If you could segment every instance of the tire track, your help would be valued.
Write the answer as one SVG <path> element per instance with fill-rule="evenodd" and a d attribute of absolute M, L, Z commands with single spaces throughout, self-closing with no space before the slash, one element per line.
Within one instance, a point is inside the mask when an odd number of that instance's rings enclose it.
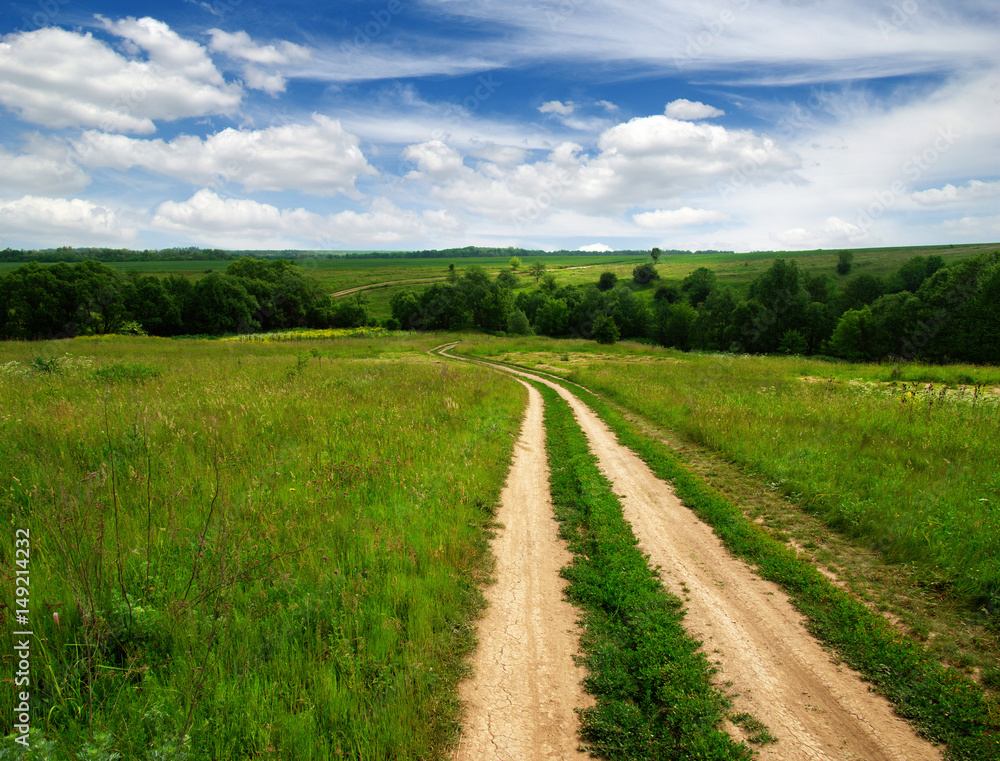
<path fill-rule="evenodd" d="M 577 750 L 579 722 L 574 709 L 590 704 L 581 683 L 586 671 L 572 660 L 578 651 L 577 612 L 564 598 L 560 569 L 572 559 L 560 537 L 549 495 L 541 394 L 526 383 L 530 397 L 496 520 L 503 525 L 492 545 L 497 561 L 495 583 L 484 591 L 490 606 L 478 626 L 479 644 L 473 659 L 473 677 L 460 685 L 460 696 L 466 707 L 465 726 L 453 761 L 535 761 L 589 757 Z"/>
<path fill-rule="evenodd" d="M 856 672 L 836 662 L 805 629 L 804 620 L 778 585 L 759 578 L 746 563 L 730 555 L 709 527 L 681 504 L 667 484 L 657 479 L 640 458 L 620 443 L 594 412 L 561 385 L 521 370 L 480 363 L 551 386 L 570 404 L 604 473 L 622 500 L 625 515 L 653 566 L 658 566 L 665 585 L 686 602 L 685 628 L 702 641 L 704 650 L 722 667 L 722 678 L 731 681 L 739 693 L 734 700 L 734 714 L 745 711 L 762 721 L 779 742 L 760 748 L 760 758 L 787 761 L 831 759 L 862 759 L 866 761 L 913 761 L 941 759 L 939 749 L 917 736 L 912 727 L 896 715 L 887 699 L 872 692 Z M 462 359 L 446 353 L 454 344 L 442 348 L 441 355 Z"/>

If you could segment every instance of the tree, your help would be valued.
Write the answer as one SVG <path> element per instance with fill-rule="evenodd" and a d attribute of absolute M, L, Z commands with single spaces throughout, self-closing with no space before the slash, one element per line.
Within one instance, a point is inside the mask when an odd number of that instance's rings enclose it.
<path fill-rule="evenodd" d="M 854 258 L 854 253 L 847 250 L 843 250 L 839 252 L 838 258 L 837 271 L 839 275 L 847 275 L 851 271 Z"/>
<path fill-rule="evenodd" d="M 592 332 L 597 343 L 602 344 L 612 344 L 616 343 L 620 336 L 618 327 L 613 317 L 605 315 L 598 315 L 593 322 Z"/>
<path fill-rule="evenodd" d="M 870 357 L 873 322 L 870 308 L 867 305 L 858 310 L 849 310 L 839 320 L 830 341 L 830 351 L 836 355 L 852 361 Z"/>
<path fill-rule="evenodd" d="M 541 285 L 541 289 L 549 293 L 554 293 L 558 286 L 554 273 L 548 273 L 543 276 Z"/>
<path fill-rule="evenodd" d="M 662 250 L 658 247 L 653 247 L 650 253 L 653 262 L 655 265 L 662 254 Z"/>
<path fill-rule="evenodd" d="M 540 261 L 535 261 L 528 268 L 529 275 L 534 277 L 537 285 L 541 278 L 546 272 L 546 266 L 544 262 Z"/>
<path fill-rule="evenodd" d="M 549 299 L 538 309 L 535 321 L 535 328 L 538 333 L 552 337 L 564 335 L 567 331 L 569 323 L 569 308 L 566 301 L 560 298 Z"/>
<path fill-rule="evenodd" d="M 669 303 L 675 303 L 679 297 L 679 292 L 677 286 L 662 284 L 657 286 L 653 297 L 655 302 L 663 300 Z"/>
<path fill-rule="evenodd" d="M 792 355 L 802 355 L 806 353 L 808 348 L 808 342 L 800 331 L 793 329 L 788 329 L 783 335 L 779 344 L 779 351 L 785 354 Z"/>
<path fill-rule="evenodd" d="M 516 256 L 512 256 L 509 261 L 509 265 L 512 271 L 517 271 L 520 267 L 522 263 L 521 259 Z"/>
<path fill-rule="evenodd" d="M 633 270 L 633 279 L 635 283 L 642 285 L 647 284 L 654 280 L 658 280 L 660 276 L 652 262 L 647 262 L 636 266 Z"/>
<path fill-rule="evenodd" d="M 681 287 L 681 291 L 687 294 L 692 307 L 696 307 L 708 298 L 708 297 L 716 287 L 716 276 L 714 272 L 704 267 L 699 267 L 682 281 Z"/>
<path fill-rule="evenodd" d="M 456 283 L 458 276 L 455 268 L 455 264 L 453 263 L 449 263 L 447 279 L 449 283 Z"/>
<path fill-rule="evenodd" d="M 507 324 L 507 333 L 517 335 L 528 335 L 532 332 L 530 323 L 525 313 L 519 309 L 515 309 L 509 313 Z"/>
<path fill-rule="evenodd" d="M 517 287 L 518 281 L 517 277 L 512 270 L 501 270 L 496 277 L 496 283 L 507 290 L 512 290 Z"/>
<path fill-rule="evenodd" d="M 603 292 L 611 290 L 617 283 L 617 276 L 614 272 L 606 271 L 601 274 L 598 283 L 598 289 Z"/>

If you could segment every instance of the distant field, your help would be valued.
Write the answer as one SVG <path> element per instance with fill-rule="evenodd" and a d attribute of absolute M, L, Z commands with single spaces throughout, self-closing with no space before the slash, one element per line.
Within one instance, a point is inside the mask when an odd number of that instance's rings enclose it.
<path fill-rule="evenodd" d="M 380 319 L 390 316 L 389 301 L 398 291 L 424 287 L 430 282 L 447 277 L 450 262 L 460 271 L 476 264 L 495 274 L 508 266 L 508 257 L 471 257 L 467 258 L 375 259 L 301 259 L 297 263 L 312 274 L 328 292 L 336 292 L 360 286 L 374 286 L 395 281 L 411 281 L 368 289 L 363 292 L 373 316 Z M 720 285 L 730 287 L 743 296 L 751 281 L 767 269 L 776 257 L 795 259 L 801 270 L 812 275 L 828 274 L 838 284 L 848 279 L 835 273 L 839 250 L 768 252 L 662 255 L 657 266 L 662 283 L 678 284 L 700 266 L 714 271 Z M 534 290 L 535 279 L 527 275 L 527 268 L 536 260 L 542 261 L 561 285 L 595 285 L 602 271 L 615 272 L 621 282 L 631 283 L 631 273 L 636 265 L 650 259 L 642 256 L 602 255 L 524 257 L 522 261 L 519 290 Z M 995 244 L 857 249 L 851 276 L 859 274 L 888 275 L 914 255 L 939 255 L 948 263 L 1000 247 Z M 208 272 L 224 270 L 231 262 L 219 261 L 115 262 L 108 265 L 126 272 L 132 270 L 156 276 L 175 275 L 197 280 Z M 642 298 L 651 300 L 655 284 L 632 286 Z M 0 274 L 22 265 L 0 262 Z"/>

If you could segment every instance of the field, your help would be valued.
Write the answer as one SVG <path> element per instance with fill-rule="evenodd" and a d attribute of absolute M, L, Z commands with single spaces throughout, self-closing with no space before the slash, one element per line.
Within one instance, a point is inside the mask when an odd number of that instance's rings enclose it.
<path fill-rule="evenodd" d="M 113 338 L 5 345 L 0 350 L 0 499 L 10 528 L 30 532 L 30 554 L 19 567 L 29 571 L 34 757 L 141 758 L 411 758 L 436 756 L 452 739 L 457 713 L 455 687 L 473 641 L 471 622 L 483 603 L 478 585 L 491 569 L 486 543 L 523 403 L 522 386 L 427 356 L 428 340 L 418 338 L 281 343 L 188 341 Z M 15 600 L 13 543 L 3 542 L 3 602 Z M 15 705 L 12 660 L 3 658 L 3 706 Z M 0 736 L 12 733 L 13 715 L 3 712 Z M 15 630 L 13 609 L 4 605 L 4 630 Z"/>
<path fill-rule="evenodd" d="M 296 261 L 315 278 L 324 291 L 335 293 L 360 288 L 373 316 L 380 320 L 390 316 L 389 300 L 398 292 L 422 287 L 431 282 L 445 280 L 450 262 L 460 271 L 475 264 L 494 274 L 508 267 L 509 258 L 499 257 L 416 259 L 301 259 Z M 813 276 L 825 273 L 835 280 L 843 279 L 836 274 L 838 251 L 812 251 L 729 253 L 662 255 L 657 268 L 663 283 L 679 285 L 684 278 L 700 267 L 707 267 L 715 272 L 719 285 L 730 287 L 744 297 L 751 281 L 767 269 L 776 256 L 794 259 L 802 270 Z M 550 255 L 524 258 L 517 291 L 530 291 L 536 288 L 535 280 L 527 274 L 527 267 L 537 259 L 546 264 L 547 270 L 555 275 L 559 285 L 585 286 L 597 283 L 600 273 L 611 270 L 623 282 L 632 284 L 632 269 L 649 257 L 605 255 Z M 856 249 L 852 274 L 889 275 L 914 255 L 939 255 L 948 263 L 998 248 L 993 245 L 975 245 Z M 132 270 L 161 277 L 173 275 L 196 280 L 211 272 L 225 270 L 230 261 L 109 262 L 109 266 L 125 271 Z M 633 286 L 642 299 L 651 299 L 655 284 Z M 0 262 L 0 275 L 21 265 Z"/>
<path fill-rule="evenodd" d="M 804 358 L 685 353 L 636 343 L 605 346 L 583 340 L 393 333 L 377 330 L 307 331 L 219 340 L 94 337 L 0 346 L 0 500 L 21 543 L 2 546 L 1 621 L 9 631 L 32 627 L 32 754 L 17 754 L 11 713 L 0 718 L 0 759 L 49 757 L 378 759 L 451 757 L 464 725 L 458 686 L 466 679 L 494 560 L 490 539 L 505 529 L 495 516 L 528 396 L 525 387 L 495 370 L 427 353 L 449 339 L 465 357 L 494 359 L 566 381 L 661 481 L 736 555 L 786 592 L 820 638 L 881 694 L 953 758 L 1000 758 L 995 695 L 1000 685 L 1000 523 L 996 512 L 1000 494 L 1000 371 L 997 367 L 847 364 Z M 643 534 L 634 508 L 648 489 L 631 487 L 637 465 L 606 481 L 610 459 L 597 461 L 564 401 L 544 387 L 548 436 L 530 447 L 549 454 L 552 501 L 574 558 L 561 573 L 584 622 L 581 659 L 596 706 L 581 712 L 581 737 L 606 758 L 685 757 L 711 745 L 719 758 L 748 756 L 746 743 L 777 748 L 769 758 L 798 758 L 781 715 L 738 696 L 765 690 L 725 657 L 742 647 L 697 648 L 720 621 L 702 620 L 693 569 L 671 565 L 702 551 L 652 547 L 666 537 L 694 535 L 694 527 Z M 704 585 L 723 595 L 741 585 L 733 558 L 718 556 Z M 15 660 L 4 658 L 0 693 L 16 705 Z M 29 595 L 29 622 L 16 622 L 10 600 Z M 839 729 L 863 744 L 865 733 L 849 722 Z M 560 278 L 593 277 L 593 268 L 560 272 Z M 842 726 L 818 713 L 819 729 Z M 830 657 L 817 646 L 817 669 Z"/>

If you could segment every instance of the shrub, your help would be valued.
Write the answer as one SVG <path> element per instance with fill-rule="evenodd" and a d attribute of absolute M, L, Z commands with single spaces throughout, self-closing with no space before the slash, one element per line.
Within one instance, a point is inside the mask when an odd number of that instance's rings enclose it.
<path fill-rule="evenodd" d="M 633 279 L 637 284 L 644 285 L 654 280 L 658 280 L 660 277 L 654 265 L 650 261 L 636 266 L 633 270 Z"/>
<path fill-rule="evenodd" d="M 613 317 L 603 315 L 599 315 L 594 319 L 593 326 L 593 330 L 594 338 L 597 343 L 610 345 L 616 343 L 620 336 L 619 329 Z"/>
<path fill-rule="evenodd" d="M 616 274 L 610 271 L 606 271 L 600 275 L 598 283 L 598 289 L 603 292 L 608 291 L 615 287 L 618 279 Z"/>

